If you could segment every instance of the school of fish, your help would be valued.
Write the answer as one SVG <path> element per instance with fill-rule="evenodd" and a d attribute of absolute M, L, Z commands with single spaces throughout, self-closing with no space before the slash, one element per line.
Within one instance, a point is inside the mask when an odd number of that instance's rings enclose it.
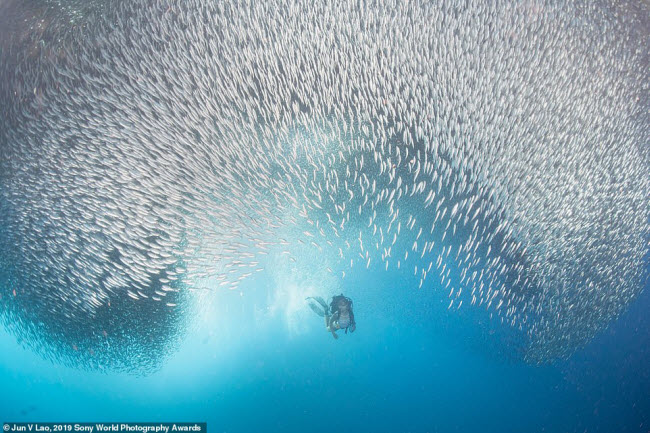
<path fill-rule="evenodd" d="M 413 290 L 435 290 L 451 309 L 482 309 L 527 339 L 523 356 L 533 364 L 568 356 L 621 314 L 646 284 L 650 204 L 648 5 L 642 2 L 568 1 L 372 1 L 224 0 L 71 2 L 4 2 L 0 7 L 0 310 L 1 322 L 25 344 L 55 361 L 83 367 L 152 370 L 183 337 L 192 291 L 233 289 L 261 271 L 268 254 L 295 256 L 297 246 L 335 255 L 338 261 L 326 269 L 342 281 L 356 269 L 408 273 Z M 203 277 L 219 281 L 208 288 L 191 284 Z"/>

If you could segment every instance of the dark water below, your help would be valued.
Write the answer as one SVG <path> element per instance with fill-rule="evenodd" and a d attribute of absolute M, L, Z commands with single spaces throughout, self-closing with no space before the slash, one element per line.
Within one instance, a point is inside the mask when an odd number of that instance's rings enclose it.
<path fill-rule="evenodd" d="M 0 339 L 0 421 L 207 421 L 209 431 L 324 432 L 338 431 L 389 432 L 644 432 L 650 431 L 650 339 L 650 292 L 646 289 L 623 316 L 568 360 L 542 366 L 530 366 L 507 354 L 508 346 L 494 341 L 489 332 L 482 332 L 467 312 L 448 313 L 440 295 L 394 286 L 393 290 L 352 288 L 346 293 L 354 298 L 358 330 L 335 340 L 322 329 L 321 319 L 302 306 L 290 316 L 286 311 L 257 322 L 251 319 L 251 299 L 263 294 L 254 290 L 220 295 L 221 313 L 209 313 L 159 371 L 146 377 L 111 373 L 85 372 L 51 364 L 18 345 L 14 337 L 3 333 Z"/>

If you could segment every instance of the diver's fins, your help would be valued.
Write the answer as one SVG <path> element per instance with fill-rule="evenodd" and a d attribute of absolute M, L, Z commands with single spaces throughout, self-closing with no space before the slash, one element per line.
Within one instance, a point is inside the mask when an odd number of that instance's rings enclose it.
<path fill-rule="evenodd" d="M 312 297 L 312 299 L 316 300 L 323 308 L 325 312 L 328 312 L 329 310 L 329 306 L 322 297 Z"/>
<path fill-rule="evenodd" d="M 309 307 L 317 314 L 322 317 L 326 316 L 325 315 L 325 311 L 322 310 L 319 306 L 312 302 L 308 302 Z M 308 300 L 313 299 L 315 298 L 306 298 L 306 300 Z"/>

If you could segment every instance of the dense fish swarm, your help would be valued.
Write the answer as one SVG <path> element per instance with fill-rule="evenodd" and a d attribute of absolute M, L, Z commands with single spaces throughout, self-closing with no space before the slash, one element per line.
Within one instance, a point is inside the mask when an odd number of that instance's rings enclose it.
<path fill-rule="evenodd" d="M 480 308 L 527 339 L 524 356 L 533 363 L 568 355 L 621 313 L 644 286 L 650 210 L 648 69 L 648 8 L 644 5 L 590 1 L 563 2 L 365 1 L 139 1 L 94 3 L 6 2 L 0 10 L 0 305 L 5 325 L 30 346 L 71 365 L 125 369 L 153 368 L 181 336 L 192 290 L 234 288 L 263 267 L 266 254 L 295 255 L 296 248 L 309 247 L 338 259 L 327 270 L 341 279 L 358 267 L 403 272 L 414 276 L 414 289 L 438 291 L 452 309 Z M 214 287 L 198 287 L 192 282 L 213 277 Z"/>

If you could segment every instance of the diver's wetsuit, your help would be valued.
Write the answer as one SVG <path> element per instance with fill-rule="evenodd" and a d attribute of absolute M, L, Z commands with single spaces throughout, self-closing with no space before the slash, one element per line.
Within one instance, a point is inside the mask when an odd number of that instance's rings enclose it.
<path fill-rule="evenodd" d="M 346 334 L 350 328 L 350 332 L 354 332 L 356 328 L 356 324 L 354 318 L 352 300 L 342 295 L 338 295 L 333 298 L 329 306 L 326 303 L 321 297 L 307 297 L 308 305 L 315 313 L 324 318 L 326 329 L 331 332 L 334 338 L 338 338 L 336 331 L 340 329 L 345 329 Z"/>
<path fill-rule="evenodd" d="M 351 326 L 352 322 L 350 314 L 342 315 L 338 312 L 331 316 L 330 321 L 330 326 L 333 326 L 335 330 L 341 329 L 345 329 L 347 334 L 347 328 Z"/>
<path fill-rule="evenodd" d="M 342 295 L 334 297 L 330 305 L 330 310 L 332 314 L 329 320 L 331 330 L 335 331 L 339 329 L 345 329 L 346 334 L 348 332 L 348 328 L 351 328 L 351 332 L 353 332 L 356 326 L 354 319 L 354 314 L 352 308 L 352 301 L 348 298 Z M 344 300 L 349 306 L 347 312 L 341 312 L 338 306 L 340 301 Z"/>

